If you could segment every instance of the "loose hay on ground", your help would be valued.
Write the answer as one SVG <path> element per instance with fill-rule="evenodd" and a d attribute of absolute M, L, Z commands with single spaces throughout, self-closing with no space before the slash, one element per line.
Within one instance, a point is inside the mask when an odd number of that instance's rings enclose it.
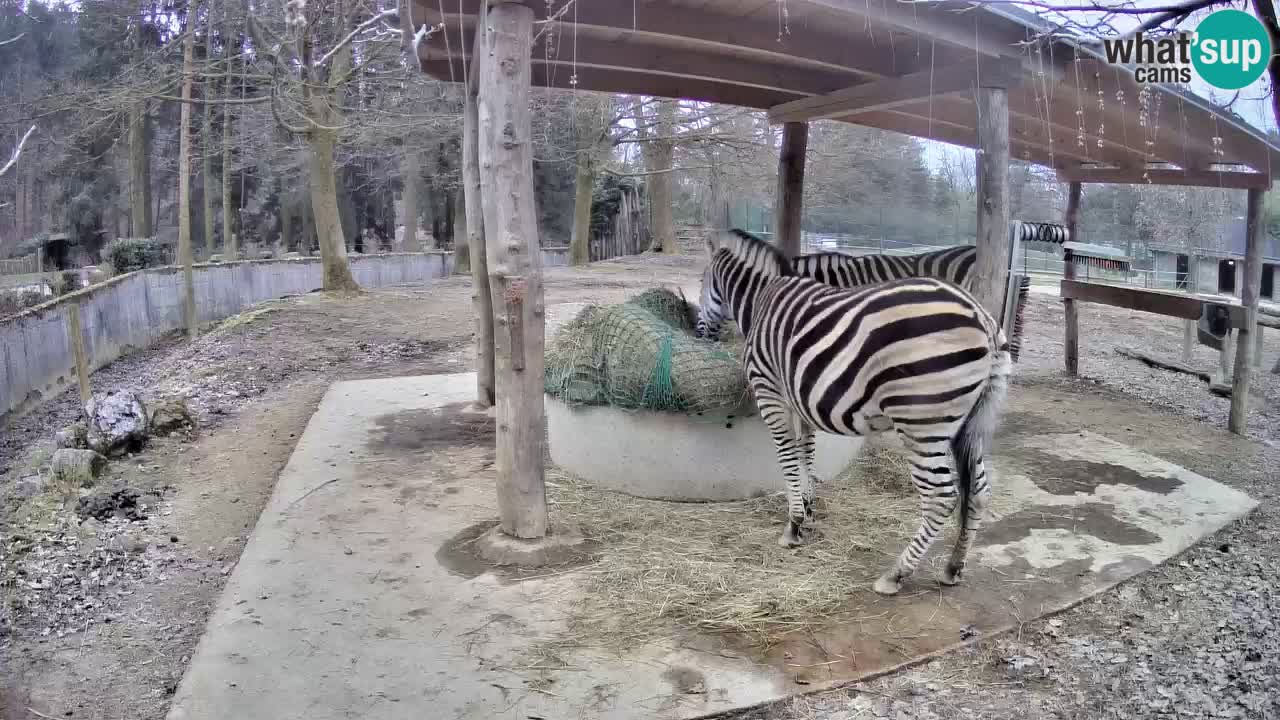
<path fill-rule="evenodd" d="M 918 524 L 918 501 L 908 482 L 906 460 L 896 449 L 871 449 L 843 476 L 821 486 L 817 513 L 821 534 L 816 542 L 792 551 L 777 545 L 786 506 L 780 494 L 740 502 L 697 504 L 654 501 L 598 490 L 557 468 L 548 467 L 548 498 L 556 521 L 575 528 L 602 547 L 597 564 L 587 575 L 587 592 L 575 609 L 572 636 L 575 643 L 624 647 L 640 638 L 666 635 L 675 629 L 746 634 L 756 644 L 768 645 L 780 634 L 839 620 L 854 592 L 865 589 L 892 561 Z"/>

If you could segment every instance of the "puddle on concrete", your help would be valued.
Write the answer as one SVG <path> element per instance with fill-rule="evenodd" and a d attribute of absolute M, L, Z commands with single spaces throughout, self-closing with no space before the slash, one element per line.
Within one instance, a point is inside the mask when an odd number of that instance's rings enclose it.
<path fill-rule="evenodd" d="M 1073 506 L 1035 506 L 1023 509 L 1005 516 L 996 522 L 985 525 L 979 533 L 977 542 L 981 546 L 1000 545 L 1014 542 L 1030 536 L 1033 530 L 1065 530 L 1084 535 L 1089 535 L 1109 543 L 1123 545 L 1146 545 L 1160 542 L 1160 536 L 1145 529 L 1119 519 L 1113 514 L 1114 506 L 1106 503 L 1087 503 Z"/>
<path fill-rule="evenodd" d="M 495 425 L 493 418 L 473 410 L 467 401 L 432 408 L 404 411 L 380 416 L 374 419 L 375 428 L 366 447 L 373 452 L 412 453 L 424 453 L 451 447 L 490 444 L 494 443 Z"/>
<path fill-rule="evenodd" d="M 1069 459 L 1032 449 L 1020 449 L 1016 456 L 1025 471 L 1025 476 L 1043 490 L 1055 495 L 1068 496 L 1078 493 L 1093 494 L 1101 485 L 1126 485 L 1157 494 L 1169 494 L 1184 485 L 1180 479 L 1158 474 L 1145 474 L 1124 465 Z"/>

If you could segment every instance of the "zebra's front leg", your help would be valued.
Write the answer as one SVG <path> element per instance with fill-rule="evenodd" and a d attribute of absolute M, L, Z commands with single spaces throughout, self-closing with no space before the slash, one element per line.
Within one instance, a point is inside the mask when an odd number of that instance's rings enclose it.
<path fill-rule="evenodd" d="M 803 543 L 805 521 L 808 515 L 800 475 L 800 449 L 793 424 L 792 412 L 779 395 L 766 387 L 755 386 L 755 394 L 761 417 L 771 432 L 779 461 L 783 471 L 786 490 L 788 521 L 778 544 L 786 547 L 795 547 Z"/>
<path fill-rule="evenodd" d="M 892 569 L 880 577 L 873 585 L 875 592 L 884 595 L 895 595 L 900 589 L 902 582 L 912 574 L 937 537 L 942 527 L 957 506 L 957 490 L 947 454 L 947 443 L 920 443 L 902 436 L 907 446 L 913 484 L 920 495 L 922 520 L 916 534 L 903 551 Z"/>

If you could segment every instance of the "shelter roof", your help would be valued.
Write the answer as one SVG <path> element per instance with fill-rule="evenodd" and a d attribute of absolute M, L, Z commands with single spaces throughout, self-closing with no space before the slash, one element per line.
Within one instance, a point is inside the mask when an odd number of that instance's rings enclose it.
<path fill-rule="evenodd" d="M 537 86 L 691 99 L 768 110 L 772 121 L 833 119 L 968 147 L 977 147 L 976 85 L 1009 87 L 1011 157 L 1057 169 L 1063 180 L 1259 188 L 1280 172 L 1280 147 L 1236 115 L 1220 110 L 1192 93 L 1170 86 L 1140 86 L 1129 69 L 1109 65 L 1099 51 L 1060 34 L 1047 38 L 1055 27 L 1036 16 L 1008 5 L 891 0 L 580 0 L 530 3 L 537 15 L 531 82 Z M 481 0 L 411 0 L 413 24 L 445 24 L 417 48 L 422 70 L 440 80 L 463 82 Z"/>

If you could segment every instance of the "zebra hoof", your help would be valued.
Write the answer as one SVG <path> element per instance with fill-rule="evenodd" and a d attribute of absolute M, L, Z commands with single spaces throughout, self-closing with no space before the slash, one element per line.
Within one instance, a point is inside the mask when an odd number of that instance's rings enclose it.
<path fill-rule="evenodd" d="M 810 530 L 797 523 L 793 520 L 788 520 L 787 526 L 779 540 L 779 545 L 783 547 L 792 548 L 805 544 L 806 538 L 812 535 Z"/>
<path fill-rule="evenodd" d="M 938 578 L 940 583 L 947 586 L 952 586 L 956 585 L 961 581 L 961 577 L 963 573 L 963 567 L 957 567 L 947 566 Z"/>
<path fill-rule="evenodd" d="M 900 581 L 896 580 L 894 574 L 891 573 L 879 578 L 873 585 L 873 590 L 877 593 L 884 596 L 894 596 L 899 592 L 901 585 Z"/>

